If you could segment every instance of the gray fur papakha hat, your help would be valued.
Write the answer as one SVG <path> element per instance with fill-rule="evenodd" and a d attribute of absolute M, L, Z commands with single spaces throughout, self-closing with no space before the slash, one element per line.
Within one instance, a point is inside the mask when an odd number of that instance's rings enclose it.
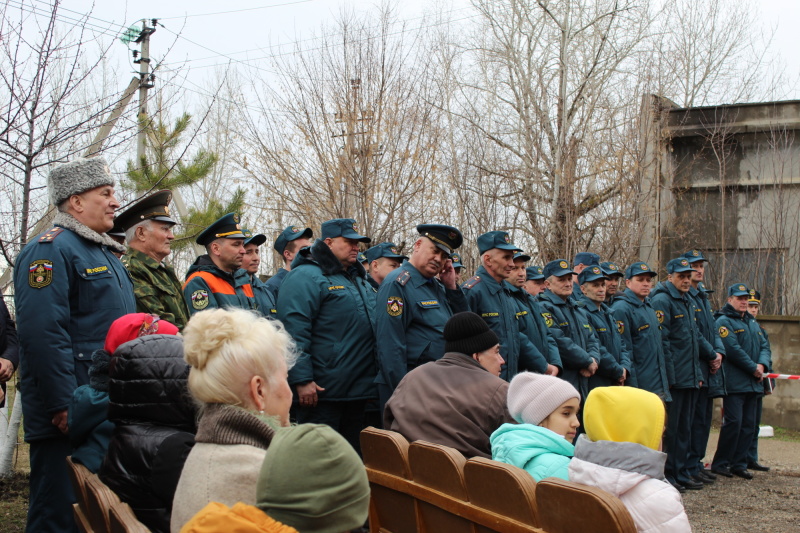
<path fill-rule="evenodd" d="M 79 194 L 97 187 L 108 185 L 114 185 L 114 180 L 111 175 L 109 166 L 105 159 L 101 157 L 88 158 L 81 158 L 59 165 L 50 172 L 48 179 L 48 187 L 51 204 L 57 206 L 72 195 Z"/>

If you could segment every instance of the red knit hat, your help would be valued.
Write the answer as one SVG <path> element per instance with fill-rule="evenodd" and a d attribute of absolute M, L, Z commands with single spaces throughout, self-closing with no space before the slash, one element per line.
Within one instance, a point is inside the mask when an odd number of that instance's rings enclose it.
<path fill-rule="evenodd" d="M 159 334 L 176 335 L 179 331 L 177 327 L 168 321 L 162 320 L 156 315 L 144 313 L 132 313 L 123 316 L 114 321 L 110 327 L 105 343 L 104 348 L 109 354 L 113 354 L 120 345 L 139 337 L 154 334 Z"/>

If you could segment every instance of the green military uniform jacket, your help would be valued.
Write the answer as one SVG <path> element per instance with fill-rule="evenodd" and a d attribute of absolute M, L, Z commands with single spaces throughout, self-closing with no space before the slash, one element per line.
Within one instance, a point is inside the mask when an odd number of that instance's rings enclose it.
<path fill-rule="evenodd" d="M 184 327 L 189 318 L 189 311 L 183 296 L 182 285 L 175 274 L 172 268 L 139 251 L 129 248 L 121 258 L 133 281 L 136 304 L 136 311 L 157 315 L 162 319 L 170 322 L 180 329 Z"/>

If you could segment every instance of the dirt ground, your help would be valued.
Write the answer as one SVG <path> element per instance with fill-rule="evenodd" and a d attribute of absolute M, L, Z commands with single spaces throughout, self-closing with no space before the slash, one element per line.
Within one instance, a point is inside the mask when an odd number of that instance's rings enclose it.
<path fill-rule="evenodd" d="M 759 442 L 759 463 L 772 467 L 769 472 L 754 472 L 754 479 L 726 478 L 719 476 L 717 482 L 699 491 L 688 491 L 682 495 L 687 514 L 695 532 L 739 533 L 776 532 L 800 532 L 800 442 L 795 437 L 792 441 L 772 438 L 762 438 Z M 718 432 L 714 431 L 710 439 L 706 462 L 710 462 L 716 447 Z"/>

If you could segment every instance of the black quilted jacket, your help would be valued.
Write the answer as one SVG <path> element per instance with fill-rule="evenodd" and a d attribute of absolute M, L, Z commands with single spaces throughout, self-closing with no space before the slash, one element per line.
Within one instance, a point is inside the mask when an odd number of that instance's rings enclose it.
<path fill-rule="evenodd" d="M 188 366 L 183 359 L 183 344 L 180 337 L 166 335 L 152 335 L 136 339 L 120 346 L 112 357 L 109 372 L 109 418 L 116 426 L 99 476 L 121 499 L 132 507 L 139 520 L 154 532 L 168 532 L 173 495 L 185 460 L 194 443 L 196 410 L 187 389 Z"/>

